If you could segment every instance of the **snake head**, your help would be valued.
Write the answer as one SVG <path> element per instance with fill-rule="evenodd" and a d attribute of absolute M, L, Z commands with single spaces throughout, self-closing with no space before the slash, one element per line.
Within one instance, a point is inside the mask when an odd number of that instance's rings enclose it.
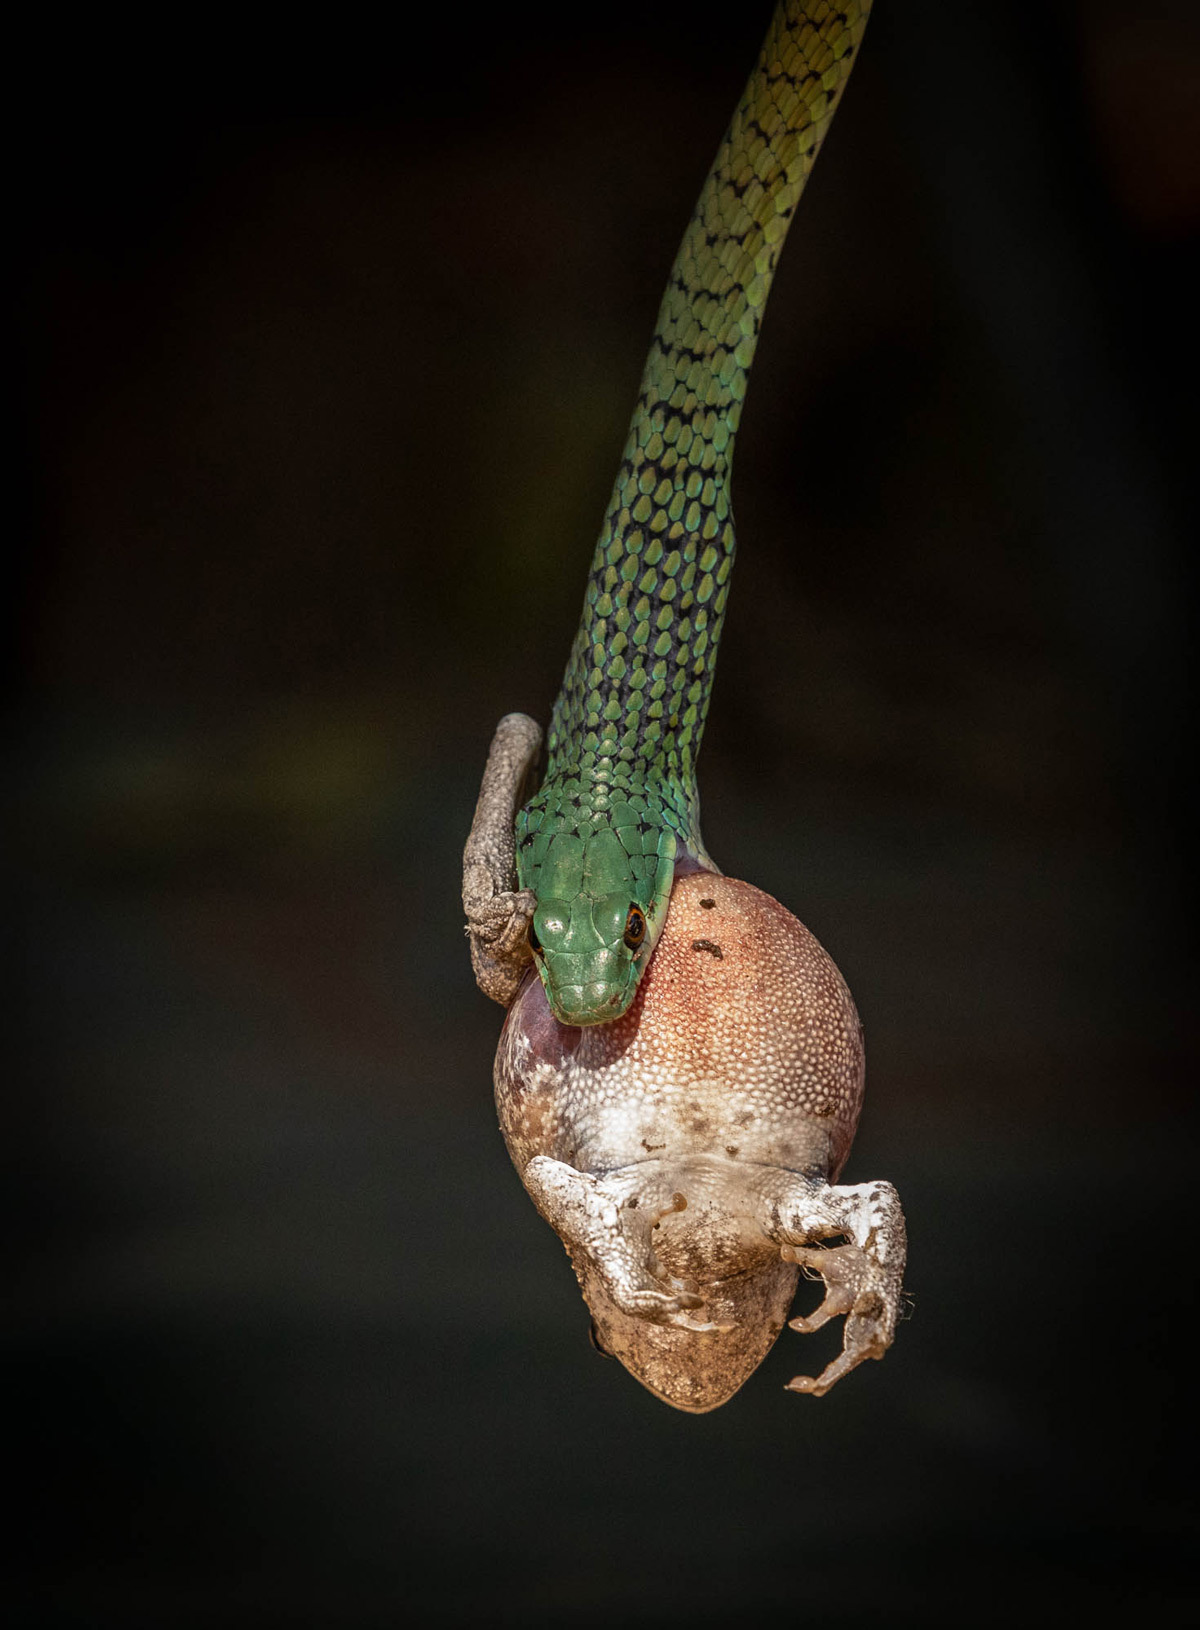
<path fill-rule="evenodd" d="M 593 788 L 585 808 L 578 782 L 568 781 L 561 787 L 548 783 L 518 817 L 517 867 L 521 886 L 537 896 L 530 941 L 550 1007 L 560 1023 L 574 1027 L 617 1021 L 629 1009 L 665 922 L 674 876 L 678 838 L 659 813 L 607 800 L 608 808 L 596 809 L 602 795 Z"/>
<path fill-rule="evenodd" d="M 652 900 L 641 902 L 626 888 L 597 896 L 583 890 L 569 899 L 539 898 L 531 928 L 530 941 L 550 1006 L 560 1023 L 573 1026 L 593 1025 L 619 1019 L 631 1005 L 640 977 L 652 953 L 665 911 Z"/>

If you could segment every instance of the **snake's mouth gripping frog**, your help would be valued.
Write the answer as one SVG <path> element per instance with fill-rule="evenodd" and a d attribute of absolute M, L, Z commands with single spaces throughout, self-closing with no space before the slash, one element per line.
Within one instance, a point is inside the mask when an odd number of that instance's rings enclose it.
<path fill-rule="evenodd" d="M 700 870 L 677 878 L 660 944 L 627 1015 L 613 1024 L 574 1028 L 555 1020 L 537 977 L 527 977 L 509 1011 L 496 1057 L 495 1084 L 500 1123 L 511 1155 L 535 1204 L 564 1241 L 592 1316 L 596 1345 L 615 1356 L 657 1396 L 682 1409 L 701 1413 L 725 1402 L 764 1358 L 786 1322 L 800 1272 L 825 1280 L 826 1297 L 815 1313 L 789 1322 L 803 1333 L 845 1314 L 843 1350 L 817 1377 L 798 1376 L 790 1389 L 820 1395 L 864 1359 L 881 1357 L 893 1339 L 906 1249 L 904 1222 L 896 1192 L 887 1182 L 837 1186 L 861 1104 L 865 1059 L 855 1006 L 832 960 L 796 918 L 759 889 Z"/>

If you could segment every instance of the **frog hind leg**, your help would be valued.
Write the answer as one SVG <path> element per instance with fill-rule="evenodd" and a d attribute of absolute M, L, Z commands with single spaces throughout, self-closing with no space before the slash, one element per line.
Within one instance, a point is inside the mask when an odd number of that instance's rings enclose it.
<path fill-rule="evenodd" d="M 492 741 L 463 862 L 463 901 L 474 974 L 482 993 L 506 1006 L 513 1000 L 532 958 L 528 932 L 536 902 L 533 891 L 517 889 L 515 857 L 515 820 L 531 778 L 542 743 L 542 728 L 525 714 L 513 713 L 501 718 Z"/>
<path fill-rule="evenodd" d="M 763 1197 L 764 1212 L 759 1222 L 785 1261 L 796 1263 L 807 1276 L 825 1281 L 825 1297 L 814 1313 L 789 1320 L 790 1329 L 809 1334 L 839 1315 L 845 1317 L 842 1352 L 817 1376 L 798 1375 L 788 1383 L 788 1390 L 820 1396 L 866 1359 L 881 1359 L 892 1343 L 901 1308 L 902 1282 L 906 1256 L 906 1227 L 898 1195 L 891 1183 L 879 1181 L 839 1187 L 781 1170 L 775 1183 Z"/>

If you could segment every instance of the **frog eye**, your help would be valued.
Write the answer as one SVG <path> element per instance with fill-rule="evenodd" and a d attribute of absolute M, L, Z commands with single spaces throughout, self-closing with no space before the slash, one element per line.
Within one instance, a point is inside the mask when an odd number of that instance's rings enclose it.
<path fill-rule="evenodd" d="M 636 950 L 643 943 L 646 933 L 646 923 L 643 912 L 634 904 L 629 911 L 623 937 L 624 943 L 629 949 Z"/>

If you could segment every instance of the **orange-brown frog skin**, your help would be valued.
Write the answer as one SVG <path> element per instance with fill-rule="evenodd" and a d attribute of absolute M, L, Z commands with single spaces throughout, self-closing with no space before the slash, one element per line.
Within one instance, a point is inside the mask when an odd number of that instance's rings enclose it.
<path fill-rule="evenodd" d="M 793 915 L 761 890 L 705 870 L 676 879 L 664 932 L 629 1011 L 611 1024 L 568 1028 L 553 1018 L 539 978 L 528 977 L 509 1010 L 495 1062 L 496 1102 L 507 1147 L 535 1203 L 563 1238 L 593 1316 L 597 1341 L 665 1402 L 699 1413 L 725 1402 L 761 1361 L 786 1322 L 801 1264 L 817 1270 L 830 1286 L 824 1311 L 796 1328 L 815 1328 L 832 1313 L 847 1312 L 846 1351 L 816 1382 L 798 1379 L 795 1389 L 822 1392 L 863 1357 L 880 1356 L 892 1338 L 903 1259 L 903 1221 L 890 1184 L 834 1188 L 850 1147 L 863 1095 L 865 1050 L 855 1004 L 831 957 Z M 820 1246 L 838 1234 L 847 1244 Z"/>

